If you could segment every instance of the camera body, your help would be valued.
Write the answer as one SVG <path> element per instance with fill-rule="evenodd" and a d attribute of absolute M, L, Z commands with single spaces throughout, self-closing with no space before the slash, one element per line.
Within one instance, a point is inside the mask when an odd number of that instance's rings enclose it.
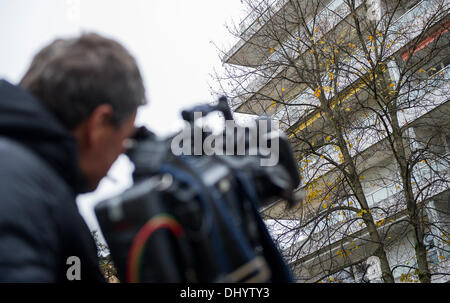
<path fill-rule="evenodd" d="M 244 128 L 242 132 L 236 127 L 227 126 L 214 146 L 216 152 L 212 154 L 177 154 L 174 150 L 174 140 L 183 133 L 164 139 L 158 138 L 145 128 L 139 129 L 127 154 L 136 167 L 133 173 L 134 186 L 120 195 L 99 203 L 95 210 L 102 232 L 107 242 L 121 281 L 136 282 L 292 282 L 291 274 L 259 213 L 260 208 L 279 199 L 285 199 L 290 205 L 300 198 L 294 193 L 300 182 L 297 168 L 287 138 L 268 127 L 270 120 L 265 119 L 259 125 L 266 125 L 256 141 L 265 141 L 264 146 L 252 144 L 252 128 Z M 203 105 L 181 113 L 189 128 L 184 137 L 189 137 L 192 150 L 195 142 L 204 144 L 212 134 L 202 131 L 200 141 L 193 138 L 197 130 L 195 113 L 206 115 L 215 111 L 221 112 L 228 121 L 233 120 L 226 98 L 222 97 L 216 105 Z M 270 155 L 266 152 L 276 145 L 279 160 L 275 165 L 262 166 L 260 161 Z M 229 134 L 233 134 L 234 143 L 241 142 L 241 147 L 236 143 L 230 150 Z M 236 154 L 238 149 L 245 150 L 244 154 Z M 223 147 L 216 143 L 225 141 Z"/>

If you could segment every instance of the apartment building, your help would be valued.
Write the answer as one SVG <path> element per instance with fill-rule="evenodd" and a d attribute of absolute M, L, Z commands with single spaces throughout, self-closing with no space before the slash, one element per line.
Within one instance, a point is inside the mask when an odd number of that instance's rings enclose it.
<path fill-rule="evenodd" d="M 450 56 L 449 37 L 450 21 L 448 0 L 403 0 L 399 1 L 369 0 L 336 0 L 294 1 L 283 0 L 254 2 L 251 12 L 239 25 L 240 39 L 223 58 L 230 71 L 229 78 L 234 84 L 231 105 L 235 112 L 270 116 L 280 121 L 280 127 L 289 137 L 297 153 L 299 169 L 303 180 L 300 190 L 307 192 L 307 200 L 288 212 L 282 200 L 269 206 L 262 211 L 277 228 L 275 232 L 299 282 L 340 281 L 381 282 L 380 261 L 375 255 L 377 248 L 365 224 L 361 223 L 362 212 L 349 211 L 359 203 L 354 187 L 335 180 L 342 180 L 348 169 L 340 164 L 351 161 L 354 165 L 364 196 L 383 241 L 387 258 L 396 282 L 417 282 L 415 244 L 405 200 L 405 185 L 397 154 L 392 152 L 393 140 L 391 124 L 400 127 L 408 161 L 404 171 L 409 170 L 411 192 L 423 218 L 427 223 L 423 235 L 427 251 L 427 260 L 433 282 L 448 282 L 450 270 L 449 236 L 450 212 L 450 109 L 449 94 Z M 340 122 L 330 121 L 330 115 L 334 110 L 339 112 Z M 396 108 L 382 103 L 384 96 L 395 101 Z M 341 125 L 342 130 L 340 138 L 333 132 L 333 125 Z M 339 146 L 343 139 L 346 143 L 347 157 Z M 382 78 L 385 85 L 378 86 Z"/>

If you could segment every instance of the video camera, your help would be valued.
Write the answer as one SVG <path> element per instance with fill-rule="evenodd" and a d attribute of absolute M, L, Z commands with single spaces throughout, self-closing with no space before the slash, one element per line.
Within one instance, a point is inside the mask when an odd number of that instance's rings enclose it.
<path fill-rule="evenodd" d="M 187 124 L 184 130 L 169 138 L 161 139 L 142 126 L 130 142 L 127 154 L 135 167 L 133 174 L 134 185 L 118 196 L 103 201 L 96 206 L 95 212 L 103 234 L 109 247 L 120 280 L 126 282 L 277 282 L 292 282 L 292 275 L 281 254 L 273 241 L 259 212 L 260 208 L 279 199 L 285 199 L 289 206 L 298 201 L 295 190 L 301 182 L 288 139 L 274 128 L 270 119 L 258 119 L 254 127 L 242 127 L 235 125 L 226 97 L 221 97 L 216 105 L 200 105 L 181 113 Z M 213 112 L 221 112 L 227 122 L 223 133 L 214 137 L 212 132 L 199 129 L 196 120 Z M 269 160 L 271 151 L 278 153 L 277 162 L 270 165 L 261 165 L 262 161 Z M 199 152 L 199 148 L 209 147 L 209 151 Z"/>

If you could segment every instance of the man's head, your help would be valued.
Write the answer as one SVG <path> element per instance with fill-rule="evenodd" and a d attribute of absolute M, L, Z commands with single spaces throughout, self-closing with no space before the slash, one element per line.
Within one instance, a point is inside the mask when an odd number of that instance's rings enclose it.
<path fill-rule="evenodd" d="M 137 109 L 141 105 L 145 104 L 145 91 L 139 70 L 134 59 L 123 46 L 113 40 L 102 37 L 96 34 L 85 34 L 73 39 L 59 39 L 42 49 L 34 58 L 29 68 L 20 83 L 22 87 L 41 100 L 47 109 L 58 119 L 61 124 L 73 134 L 78 143 L 79 164 L 91 190 L 95 189 L 100 181 L 106 174 L 112 164 L 123 150 L 123 141 L 134 134 L 134 121 Z"/>

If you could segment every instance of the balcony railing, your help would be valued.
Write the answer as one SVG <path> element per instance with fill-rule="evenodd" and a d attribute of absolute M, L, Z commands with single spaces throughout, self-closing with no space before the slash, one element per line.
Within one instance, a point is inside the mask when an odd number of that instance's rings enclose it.
<path fill-rule="evenodd" d="M 448 66 L 437 72 L 429 79 L 420 81 L 416 88 L 412 87 L 404 87 L 400 90 L 398 104 L 411 104 L 415 105 L 404 109 L 399 116 L 399 120 L 400 126 L 404 126 L 412 122 L 442 104 L 449 100 L 450 92 L 450 66 Z"/>
<path fill-rule="evenodd" d="M 422 33 L 425 25 L 429 28 L 443 17 L 445 12 L 448 12 L 450 2 L 449 0 L 423 0 L 417 4 L 402 15 L 393 23 L 389 31 L 386 43 L 392 45 L 386 54 L 386 58 L 390 56 L 396 52 L 417 36 Z M 441 7 L 440 4 L 444 4 Z"/>
<path fill-rule="evenodd" d="M 372 114 L 361 121 L 356 123 L 355 129 L 349 132 L 344 138 L 348 141 L 350 156 L 354 157 L 357 153 L 361 153 L 382 140 L 388 135 L 384 128 L 378 120 L 376 114 Z M 302 166 L 307 165 L 307 169 L 303 169 L 303 181 L 305 182 L 309 181 L 313 178 L 319 178 L 335 168 L 325 157 L 315 155 L 311 155 L 303 159 L 299 165 Z M 323 155 L 332 160 L 336 163 L 340 164 L 343 159 L 339 148 L 331 142 L 317 149 L 316 154 Z"/>
<path fill-rule="evenodd" d="M 253 9 L 239 24 L 239 32 L 242 37 L 249 27 L 253 25 L 260 15 L 266 11 L 268 9 L 269 5 L 267 1 L 263 0 L 262 0 L 260 4 Z"/>
<path fill-rule="evenodd" d="M 280 121 L 280 128 L 284 131 L 289 128 L 296 123 L 301 116 L 304 115 L 306 111 L 309 111 L 320 105 L 318 100 L 311 89 L 307 88 L 300 94 L 296 97 L 290 101 L 288 105 L 281 105 L 277 110 L 271 117 Z"/>
<path fill-rule="evenodd" d="M 268 18 L 275 12 L 282 8 L 289 0 L 273 0 L 269 1 L 267 0 L 263 0 L 239 23 L 239 30 L 241 37 L 248 38 L 256 32 L 260 27 L 264 25 L 264 20 Z M 255 27 L 250 33 L 250 28 L 257 26 Z M 259 24 L 258 22 L 261 18 L 262 20 Z M 255 25 L 258 23 L 258 26 Z"/>

